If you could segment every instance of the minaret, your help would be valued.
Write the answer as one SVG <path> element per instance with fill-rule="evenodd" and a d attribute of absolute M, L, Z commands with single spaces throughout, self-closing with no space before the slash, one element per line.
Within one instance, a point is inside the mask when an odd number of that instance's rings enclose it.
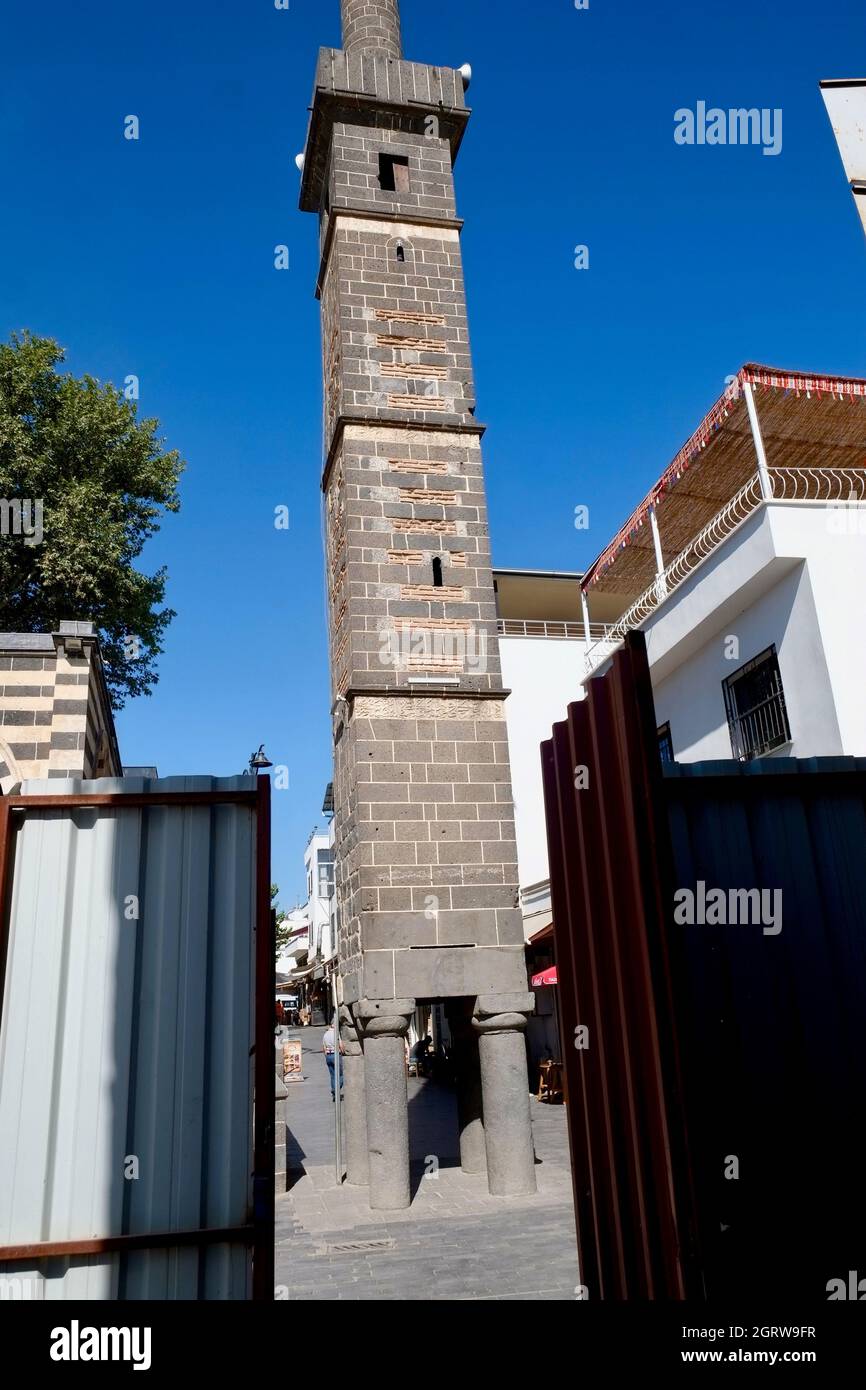
<path fill-rule="evenodd" d="M 408 1133 L 404 1038 L 417 1003 L 444 1000 L 458 1057 L 462 1165 L 470 1171 L 487 1166 L 490 1191 L 501 1196 L 535 1190 L 523 1030 L 534 999 L 527 989 L 509 762 L 480 443 L 484 427 L 477 421 L 452 167 L 469 118 L 460 71 L 403 61 L 397 0 L 342 0 L 344 49 L 320 51 L 302 174 L 301 208 L 319 215 L 324 375 L 324 494 L 335 754 L 334 778 L 340 977 L 349 1055 L 346 1076 L 349 1182 L 369 1182 L 371 1206 L 384 1209 L 409 1205 Z"/>
<path fill-rule="evenodd" d="M 400 15 L 397 0 L 341 0 L 344 51 L 348 53 L 358 50 L 377 50 L 396 60 L 402 59 Z"/>

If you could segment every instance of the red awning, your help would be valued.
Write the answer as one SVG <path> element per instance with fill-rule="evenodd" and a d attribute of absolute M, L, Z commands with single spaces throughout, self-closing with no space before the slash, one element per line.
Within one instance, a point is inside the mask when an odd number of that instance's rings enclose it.
<path fill-rule="evenodd" d="M 539 987 L 543 986 L 554 985 L 558 983 L 557 971 L 557 967 L 553 966 L 538 974 L 532 977 L 531 983 L 533 987 Z"/>

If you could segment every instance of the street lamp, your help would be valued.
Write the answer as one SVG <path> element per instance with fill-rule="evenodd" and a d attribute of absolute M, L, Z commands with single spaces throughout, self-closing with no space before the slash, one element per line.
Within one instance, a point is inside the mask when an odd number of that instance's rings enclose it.
<path fill-rule="evenodd" d="M 249 760 L 249 770 L 252 776 L 273 766 L 272 762 L 268 759 L 264 751 L 264 745 L 262 744 Z"/>

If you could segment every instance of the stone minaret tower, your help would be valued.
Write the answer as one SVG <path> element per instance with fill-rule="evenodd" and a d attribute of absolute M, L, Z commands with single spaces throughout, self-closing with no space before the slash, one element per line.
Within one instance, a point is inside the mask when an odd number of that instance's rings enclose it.
<path fill-rule="evenodd" d="M 460 71 L 403 61 L 398 0 L 342 0 L 344 49 L 320 51 L 302 178 L 301 208 L 319 215 L 324 375 L 324 493 L 332 674 L 340 973 L 346 1038 L 346 1110 L 349 1182 L 369 1182 L 373 1208 L 409 1205 L 408 1128 L 403 1037 L 418 1001 L 445 1001 L 458 1058 L 462 1165 L 467 1171 L 487 1167 L 490 1192 L 504 1195 L 535 1190 L 523 1030 L 534 999 L 527 991 L 510 775 L 480 443 L 484 427 L 477 422 L 452 166 L 469 118 Z"/>

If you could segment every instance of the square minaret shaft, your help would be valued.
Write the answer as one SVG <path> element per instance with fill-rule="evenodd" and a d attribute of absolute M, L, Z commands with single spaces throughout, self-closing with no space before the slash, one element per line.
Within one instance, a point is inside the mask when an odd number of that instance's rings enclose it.
<path fill-rule="evenodd" d="M 512 798 L 480 442 L 483 430 L 477 421 L 452 165 L 469 116 L 459 71 L 402 61 L 395 0 L 343 0 L 345 50 L 321 50 L 304 165 L 301 206 L 319 214 L 324 373 L 325 502 L 335 745 L 335 798 L 341 970 L 344 1000 L 444 998 L 526 992 Z"/>

